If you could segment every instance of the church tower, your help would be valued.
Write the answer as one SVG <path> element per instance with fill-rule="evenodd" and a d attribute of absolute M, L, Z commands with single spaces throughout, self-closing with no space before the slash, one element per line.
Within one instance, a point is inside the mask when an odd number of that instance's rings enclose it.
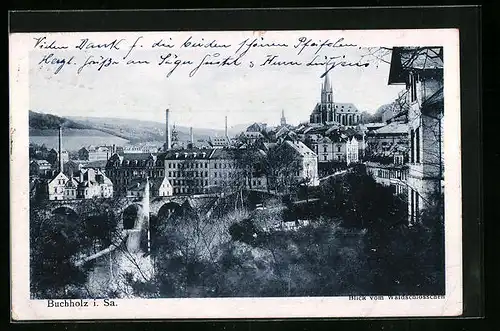
<path fill-rule="evenodd" d="M 325 66 L 325 72 L 324 81 L 322 85 L 321 94 L 321 101 L 320 105 L 321 115 L 321 123 L 329 122 L 333 122 L 335 119 L 335 109 L 333 99 L 333 90 L 329 78 L 328 70 L 328 66 Z"/>
<path fill-rule="evenodd" d="M 281 118 L 280 122 L 281 126 L 285 126 L 286 124 L 286 119 L 284 114 L 284 110 L 282 110 Z"/>

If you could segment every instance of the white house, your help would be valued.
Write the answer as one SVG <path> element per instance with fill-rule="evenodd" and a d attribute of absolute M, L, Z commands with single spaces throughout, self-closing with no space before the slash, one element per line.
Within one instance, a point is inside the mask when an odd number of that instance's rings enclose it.
<path fill-rule="evenodd" d="M 346 146 L 346 161 L 348 165 L 351 163 L 355 163 L 359 161 L 359 143 L 355 137 L 354 136 L 349 140 L 347 141 Z"/>

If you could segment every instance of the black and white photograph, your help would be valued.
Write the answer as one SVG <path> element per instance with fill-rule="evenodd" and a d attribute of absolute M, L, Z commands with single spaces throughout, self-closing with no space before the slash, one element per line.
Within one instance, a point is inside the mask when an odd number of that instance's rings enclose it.
<path fill-rule="evenodd" d="M 11 35 L 11 80 L 18 88 L 12 86 L 11 133 L 14 154 L 10 162 L 17 168 L 10 179 L 20 178 L 13 209 L 21 215 L 10 223 L 20 240 L 16 253 L 21 257 L 13 272 L 21 303 L 17 315 L 55 319 L 73 317 L 83 318 L 154 317 L 272 317 L 289 316 L 369 316 L 458 315 L 461 308 L 461 213 L 449 202 L 460 197 L 458 32 L 439 30 L 149 32 L 37 33 Z"/>

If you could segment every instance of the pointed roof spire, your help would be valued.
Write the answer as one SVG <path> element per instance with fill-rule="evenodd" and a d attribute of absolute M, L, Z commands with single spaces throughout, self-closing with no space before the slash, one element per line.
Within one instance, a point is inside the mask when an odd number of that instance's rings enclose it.
<path fill-rule="evenodd" d="M 323 87 L 324 90 L 329 91 L 331 90 L 331 87 L 329 79 L 328 69 L 328 65 L 326 63 L 325 66 L 325 73 Z"/>

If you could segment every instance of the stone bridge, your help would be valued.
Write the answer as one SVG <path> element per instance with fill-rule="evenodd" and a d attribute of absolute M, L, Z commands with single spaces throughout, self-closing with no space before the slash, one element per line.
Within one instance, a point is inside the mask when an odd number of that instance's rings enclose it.
<path fill-rule="evenodd" d="M 52 214 L 61 212 L 65 213 L 74 212 L 77 216 L 84 215 L 89 217 L 108 213 L 112 213 L 116 216 L 122 218 L 124 211 L 133 206 L 141 209 L 143 203 L 142 198 L 124 197 L 117 197 L 115 198 L 81 199 L 67 200 L 61 200 L 49 201 L 46 205 L 46 210 L 50 211 Z M 217 200 L 217 195 L 194 195 L 192 196 L 151 197 L 149 207 L 150 215 L 158 216 L 161 212 L 174 210 L 182 205 L 189 204 L 190 207 L 197 209 L 209 209 Z"/>

